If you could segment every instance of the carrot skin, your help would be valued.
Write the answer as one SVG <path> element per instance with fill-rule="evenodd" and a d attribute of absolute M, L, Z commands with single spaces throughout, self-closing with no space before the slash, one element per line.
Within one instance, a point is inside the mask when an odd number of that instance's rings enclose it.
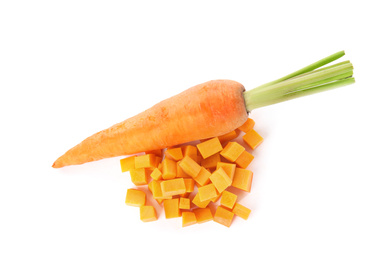
<path fill-rule="evenodd" d="M 194 86 L 177 95 L 162 101 L 145 111 L 120 123 L 114 125 L 89 137 L 68 151 L 54 162 L 53 167 L 58 168 L 70 165 L 76 165 L 112 157 L 128 155 L 159 149 L 197 140 L 210 138 L 228 133 L 244 124 L 248 117 L 243 95 L 244 87 L 240 83 L 229 80 L 214 80 Z"/>

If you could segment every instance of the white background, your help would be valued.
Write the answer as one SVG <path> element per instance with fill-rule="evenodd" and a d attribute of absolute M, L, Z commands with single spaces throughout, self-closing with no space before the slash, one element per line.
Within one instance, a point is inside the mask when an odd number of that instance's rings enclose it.
<path fill-rule="evenodd" d="M 219 1 L 44 1 L 6 1 L 0 2 L 0 58 L 1 116 L 0 233 L 0 259 L 130 259 L 136 257 L 151 259 L 321 259 L 390 259 L 390 244 L 389 87 L 389 16 L 385 1 Z M 132 187 L 129 174 L 121 174 L 118 157 L 80 166 L 51 169 L 53 161 L 71 147 L 90 135 L 136 114 L 158 102 L 197 84 L 213 79 L 234 79 L 249 89 L 282 76 L 340 50 L 346 50 L 345 59 L 351 60 L 355 68 L 356 84 L 335 90 L 255 110 L 250 116 L 257 122 L 255 128 L 266 140 L 255 153 L 256 159 L 250 167 L 254 173 L 252 192 L 240 198 L 241 203 L 253 209 L 248 221 L 236 218 L 230 228 L 211 222 L 181 229 L 181 219 L 166 220 L 160 211 L 159 221 L 144 224 L 139 220 L 138 209 L 124 205 L 126 189 Z"/>

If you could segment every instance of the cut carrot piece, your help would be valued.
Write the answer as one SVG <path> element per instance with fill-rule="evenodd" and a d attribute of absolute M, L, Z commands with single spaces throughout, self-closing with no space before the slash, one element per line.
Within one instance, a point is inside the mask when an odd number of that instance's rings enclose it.
<path fill-rule="evenodd" d="M 219 136 L 218 137 L 218 138 L 220 142 L 221 143 L 222 143 L 233 140 L 234 139 L 239 135 L 239 131 L 238 130 L 234 130 L 226 134 Z"/>
<path fill-rule="evenodd" d="M 165 153 L 166 157 L 175 161 L 178 161 L 182 159 L 183 157 L 182 149 L 179 147 L 177 148 L 170 148 L 165 151 Z"/>
<path fill-rule="evenodd" d="M 182 215 L 182 227 L 184 227 L 192 225 L 197 223 L 197 219 L 196 218 L 195 213 L 191 212 L 183 212 Z"/>
<path fill-rule="evenodd" d="M 245 148 L 236 142 L 229 142 L 221 152 L 220 154 L 225 158 L 231 162 L 234 162 L 245 150 Z"/>
<path fill-rule="evenodd" d="M 223 225 L 227 227 L 230 227 L 234 216 L 234 214 L 230 211 L 226 209 L 221 206 L 218 206 L 215 213 L 214 217 L 214 221 Z"/>
<path fill-rule="evenodd" d="M 176 177 L 177 171 L 177 165 L 175 161 L 167 158 L 165 158 L 162 162 L 162 178 L 166 180 L 169 179 L 173 179 Z"/>
<path fill-rule="evenodd" d="M 197 193 L 193 199 L 192 202 L 193 204 L 200 208 L 204 208 L 207 207 L 211 200 L 209 200 L 201 202 L 199 198 L 199 193 Z"/>
<path fill-rule="evenodd" d="M 204 168 L 215 168 L 217 167 L 217 163 L 221 161 L 220 155 L 221 154 L 217 153 L 213 155 L 212 155 L 205 159 L 202 159 L 201 164 Z"/>
<path fill-rule="evenodd" d="M 157 200 L 170 199 L 173 197 L 171 196 L 163 196 L 163 195 L 161 187 L 161 181 L 157 181 L 153 180 L 152 182 L 151 180 L 151 188 L 152 190 L 153 198 Z"/>
<path fill-rule="evenodd" d="M 219 162 L 218 164 L 217 162 L 217 169 L 222 168 L 229 177 L 229 178 L 233 180 L 234 175 L 236 167 L 236 164 L 232 163 Z"/>
<path fill-rule="evenodd" d="M 199 200 L 202 202 L 213 199 L 214 198 L 217 196 L 217 192 L 214 185 L 212 183 L 198 188 Z"/>
<path fill-rule="evenodd" d="M 141 206 L 140 209 L 140 217 L 141 221 L 146 222 L 156 221 L 157 220 L 157 216 L 155 208 L 152 206 Z"/>
<path fill-rule="evenodd" d="M 194 191 L 195 182 L 194 179 L 190 178 L 183 178 L 184 180 L 186 191 L 186 193 L 189 193 Z"/>
<path fill-rule="evenodd" d="M 251 212 L 252 211 L 248 208 L 238 203 L 236 203 L 232 211 L 234 214 L 246 220 L 247 220 Z"/>
<path fill-rule="evenodd" d="M 187 175 L 192 176 L 190 177 L 194 178 L 198 175 L 201 170 L 201 166 L 196 162 L 188 156 L 185 156 L 179 163 L 179 165 Z"/>
<path fill-rule="evenodd" d="M 147 183 L 147 177 L 145 168 L 141 168 L 139 169 L 130 169 L 130 173 L 131 179 L 134 184 L 138 186 L 141 185 L 146 185 Z"/>
<path fill-rule="evenodd" d="M 154 154 L 146 154 L 144 155 L 136 156 L 135 159 L 135 167 L 136 169 L 145 168 L 152 168 L 157 166 L 156 163 L 156 159 Z"/>
<path fill-rule="evenodd" d="M 144 191 L 133 189 L 128 189 L 127 192 L 126 196 L 125 203 L 130 206 L 135 206 L 139 207 L 145 205 L 146 199 L 146 195 Z"/>
<path fill-rule="evenodd" d="M 178 198 L 174 199 L 168 199 L 163 202 L 165 214 L 166 219 L 180 217 L 179 200 Z"/>
<path fill-rule="evenodd" d="M 216 137 L 201 143 L 197 145 L 197 147 L 199 151 L 203 158 L 204 159 L 208 158 L 208 157 L 221 151 L 222 151 L 223 148 L 218 138 L 219 137 Z"/>
<path fill-rule="evenodd" d="M 210 181 L 209 176 L 210 178 L 211 174 L 208 170 L 203 167 L 201 167 L 201 170 L 198 175 L 194 179 L 199 186 L 203 186 L 209 183 Z"/>
<path fill-rule="evenodd" d="M 254 156 L 248 152 L 246 151 L 245 151 L 236 159 L 235 163 L 236 163 L 238 167 L 243 168 L 247 168 L 254 158 Z"/>
<path fill-rule="evenodd" d="M 120 163 L 122 172 L 126 172 L 131 170 L 129 169 L 134 169 L 135 167 L 135 157 L 137 156 L 133 156 L 125 158 L 124 158 L 120 160 Z"/>
<path fill-rule="evenodd" d="M 221 206 L 223 206 L 229 209 L 233 209 L 234 206 L 237 200 L 237 195 L 226 190 L 222 192 L 221 199 Z"/>
<path fill-rule="evenodd" d="M 236 169 L 234 177 L 232 184 L 232 186 L 245 191 L 250 192 L 252 183 L 253 176 L 253 172 L 249 170 L 245 169 L 237 168 Z"/>
<path fill-rule="evenodd" d="M 171 196 L 180 195 L 178 194 L 183 194 L 186 192 L 186 188 L 185 183 L 183 178 L 175 178 L 177 179 L 165 180 L 161 182 L 161 187 L 162 193 L 164 197 Z"/>
<path fill-rule="evenodd" d="M 180 161 L 178 161 L 177 164 L 177 173 L 176 177 L 180 178 L 180 177 L 185 178 L 189 178 L 192 176 L 190 176 L 184 172 L 184 171 L 180 166 Z"/>
<path fill-rule="evenodd" d="M 206 208 L 198 208 L 193 210 L 193 211 L 195 214 L 197 222 L 198 223 L 200 224 L 203 223 L 213 220 L 213 216 L 209 207 L 204 207 Z"/>
<path fill-rule="evenodd" d="M 215 172 L 211 174 L 210 179 L 220 194 L 223 191 L 232 184 L 232 181 L 222 168 L 220 168 L 215 171 Z"/>
<path fill-rule="evenodd" d="M 185 145 L 187 146 L 183 146 L 182 149 L 183 157 L 186 156 L 188 156 L 195 161 L 197 161 L 197 155 L 198 157 L 197 151 L 198 153 L 197 147 L 190 145 Z"/>
<path fill-rule="evenodd" d="M 162 178 L 162 172 L 157 168 L 155 168 L 151 174 L 150 177 L 155 180 L 161 180 Z"/>
<path fill-rule="evenodd" d="M 181 197 L 179 200 L 179 208 L 182 209 L 190 209 L 190 199 Z"/>
<path fill-rule="evenodd" d="M 253 150 L 257 148 L 263 141 L 263 138 L 254 130 L 252 129 L 248 131 L 243 137 L 244 142 Z"/>
<path fill-rule="evenodd" d="M 255 121 L 253 119 L 249 118 L 248 118 L 246 122 L 241 126 L 238 129 L 246 133 L 250 130 L 253 129 L 254 125 L 255 125 Z"/>

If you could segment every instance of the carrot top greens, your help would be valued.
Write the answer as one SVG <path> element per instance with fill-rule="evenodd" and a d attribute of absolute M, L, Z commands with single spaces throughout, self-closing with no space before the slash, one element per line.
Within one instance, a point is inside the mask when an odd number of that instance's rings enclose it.
<path fill-rule="evenodd" d="M 257 108 L 289 100 L 295 98 L 316 93 L 351 84 L 356 80 L 352 77 L 353 73 L 353 65 L 348 61 L 342 62 L 322 68 L 321 67 L 346 55 L 344 51 L 340 51 L 283 77 L 260 86 L 251 90 L 243 92 L 247 111 L 249 112 Z"/>

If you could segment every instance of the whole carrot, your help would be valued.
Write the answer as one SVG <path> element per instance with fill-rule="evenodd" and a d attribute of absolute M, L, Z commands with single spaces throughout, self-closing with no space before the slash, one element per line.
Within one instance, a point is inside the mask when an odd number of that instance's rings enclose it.
<path fill-rule="evenodd" d="M 247 120 L 249 112 L 256 108 L 281 102 L 291 99 L 354 83 L 352 64 L 348 61 L 317 69 L 343 56 L 345 51 L 341 51 L 314 63 L 286 76 L 248 91 L 240 83 L 230 80 L 214 80 L 192 87 L 177 95 L 162 101 L 149 109 L 120 123 L 114 125 L 89 137 L 68 151 L 54 162 L 53 167 L 58 168 L 70 165 L 76 165 L 111 157 L 127 155 L 159 149 L 196 140 L 208 138 L 225 134 L 239 127 Z"/>

